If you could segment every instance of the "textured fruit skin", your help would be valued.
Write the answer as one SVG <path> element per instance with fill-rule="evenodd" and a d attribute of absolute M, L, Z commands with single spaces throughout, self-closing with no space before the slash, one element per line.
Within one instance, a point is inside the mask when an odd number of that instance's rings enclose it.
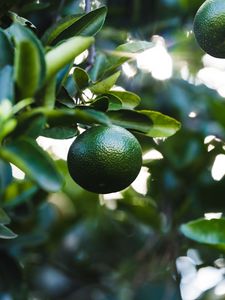
<path fill-rule="evenodd" d="M 194 33 L 197 41 L 200 46 L 204 51 L 212 56 L 219 58 L 225 58 L 225 0 L 206 0 L 201 6 L 197 12 L 194 21 Z"/>
<path fill-rule="evenodd" d="M 76 183 L 85 189 L 89 191 L 101 194 L 105 194 L 119 191 L 129 186 L 136 178 L 140 170 L 142 163 L 142 154 L 141 147 L 138 141 L 130 132 L 123 128 L 118 126 L 103 126 L 102 125 L 92 127 L 77 137 L 70 147 L 67 160 L 69 173 Z"/>

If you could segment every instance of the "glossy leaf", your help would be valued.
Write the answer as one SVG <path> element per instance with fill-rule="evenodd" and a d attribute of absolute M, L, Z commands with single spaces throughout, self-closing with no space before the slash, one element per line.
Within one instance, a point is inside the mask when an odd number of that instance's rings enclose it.
<path fill-rule="evenodd" d="M 13 73 L 13 67 L 9 65 L 4 66 L 6 67 L 0 68 L 0 104 L 2 100 L 7 99 L 11 101 L 12 102 L 14 102 L 14 92 Z"/>
<path fill-rule="evenodd" d="M 50 125 L 50 126 L 54 126 L 73 125 L 77 123 L 92 124 L 103 124 L 107 125 L 111 123 L 109 119 L 104 113 L 96 111 L 92 109 L 86 108 L 88 109 L 80 109 L 78 108 L 73 110 L 69 109 L 53 110 L 45 111 L 45 114 Z"/>
<path fill-rule="evenodd" d="M 15 72 L 16 80 L 22 90 L 22 94 L 28 94 L 25 88 L 35 91 L 39 87 L 41 87 L 45 79 L 46 68 L 44 52 L 44 48 L 39 40 L 31 30 L 15 22 L 9 29 L 9 33 L 15 41 L 17 51 L 16 52 L 16 56 L 15 60 L 16 70 Z M 32 89 L 28 86 L 26 87 L 26 82 L 28 84 L 30 81 L 32 84 Z M 33 97 L 33 94 L 28 96 Z M 25 54 L 26 51 L 27 57 Z M 34 70 L 31 69 L 34 68 Z"/>
<path fill-rule="evenodd" d="M 37 138 L 40 134 L 46 123 L 46 118 L 43 114 L 39 113 L 37 114 L 31 115 L 30 117 L 22 119 L 20 120 L 22 121 L 18 122 L 17 126 L 13 133 L 13 137 L 14 136 L 17 138 L 22 135 L 25 135 L 32 138 Z"/>
<path fill-rule="evenodd" d="M 89 87 L 90 90 L 95 94 L 102 94 L 106 93 L 114 86 L 118 79 L 121 73 L 120 71 L 119 71 L 114 74 L 96 83 Z"/>
<path fill-rule="evenodd" d="M 92 37 L 85 37 L 77 36 L 66 41 L 57 46 L 48 52 L 47 53 L 45 57 L 46 59 L 47 72 L 46 76 L 46 80 L 48 80 L 55 76 L 58 71 L 64 67 L 69 63 L 77 56 L 90 47 L 93 42 L 94 42 L 94 38 Z"/>
<path fill-rule="evenodd" d="M 17 235 L 8 228 L 5 226 L 1 224 L 0 225 L 0 238 L 5 239 L 12 239 L 17 237 Z"/>
<path fill-rule="evenodd" d="M 78 133 L 78 131 L 76 125 L 72 127 L 60 126 L 59 126 L 48 128 L 46 128 L 42 130 L 41 135 L 47 137 L 54 139 L 67 139 L 75 137 Z"/>
<path fill-rule="evenodd" d="M 7 36 L 4 31 L 5 30 L 0 29 L 0 43 L 1 47 L 0 56 L 0 69 L 7 65 L 13 65 L 13 59 L 14 55 L 12 45 L 11 45 Z"/>
<path fill-rule="evenodd" d="M 143 110 L 138 112 L 148 117 L 152 120 L 153 124 L 152 128 L 150 130 L 147 134 L 147 135 L 155 138 L 158 137 L 168 137 L 173 135 L 180 129 L 181 125 L 178 121 L 172 118 L 161 113 L 156 111 Z"/>
<path fill-rule="evenodd" d="M 123 109 L 132 109 L 139 105 L 141 100 L 139 96 L 136 94 L 132 92 L 128 91 L 111 91 L 108 93 L 117 97 L 121 100 Z"/>
<path fill-rule="evenodd" d="M 109 54 L 110 56 L 108 68 L 107 67 L 106 72 L 111 72 L 120 66 L 125 62 L 131 59 L 135 59 L 136 58 L 136 54 L 140 53 L 152 47 L 153 45 L 152 43 L 144 41 L 139 41 L 135 42 L 131 42 L 118 46 L 114 51 L 110 51 Z"/>
<path fill-rule="evenodd" d="M 119 97 L 116 96 L 112 94 L 106 93 L 108 94 L 104 94 L 96 98 L 94 102 L 92 102 L 92 106 L 94 106 L 97 110 L 98 108 L 101 110 L 100 108 L 102 108 L 103 111 L 110 110 L 110 111 L 115 110 L 123 109 L 122 108 L 122 103 Z"/>
<path fill-rule="evenodd" d="M 119 126 L 124 127 L 128 129 L 135 130 L 141 132 L 148 133 L 150 130 L 152 126 L 152 122 L 150 118 L 138 112 L 129 110 L 120 110 L 118 111 L 109 111 L 107 114 L 110 118 L 113 123 Z"/>
<path fill-rule="evenodd" d="M 38 48 L 37 50 L 36 45 L 29 40 L 25 40 L 20 42 L 16 44 L 15 65 L 15 77 L 19 94 L 20 99 L 33 96 L 37 90 L 39 86 L 41 68 L 40 64 Z"/>
<path fill-rule="evenodd" d="M 89 74 L 92 80 L 92 81 L 96 81 L 101 78 L 105 71 L 108 66 L 108 62 L 105 54 L 97 52 L 95 59 L 95 63 L 94 64 L 90 70 Z"/>
<path fill-rule="evenodd" d="M 19 123 L 23 128 L 23 124 L 27 124 L 30 118 L 34 118 L 37 115 L 41 114 L 45 116 L 49 127 L 55 127 L 59 126 L 62 127 L 67 126 L 71 126 L 75 128 L 76 123 L 82 123 L 90 125 L 91 124 L 103 124 L 107 125 L 110 124 L 110 119 L 103 113 L 89 108 L 85 108 L 79 107 L 81 108 L 69 109 L 60 109 L 40 108 L 36 109 L 30 112 L 24 113 L 19 119 Z"/>
<path fill-rule="evenodd" d="M 102 7 L 94 10 L 87 14 L 81 16 L 77 15 L 68 16 L 62 19 L 51 27 L 46 32 L 43 37 L 42 40 L 45 45 L 57 44 L 58 42 L 78 35 L 83 36 L 92 36 L 96 34 L 100 30 L 104 23 L 107 11 L 106 7 Z"/>
<path fill-rule="evenodd" d="M 44 189 L 48 191 L 56 191 L 60 189 L 63 183 L 62 177 L 58 172 L 55 166 L 53 161 L 47 153 L 42 150 L 35 142 L 30 139 L 26 138 L 16 140 L 0 149 L 0 157 L 12 163 L 22 170 L 24 173 L 32 179 Z"/>
<path fill-rule="evenodd" d="M 58 74 L 57 72 L 56 81 L 56 93 L 58 96 L 58 94 L 61 90 L 61 88 L 64 84 L 65 83 L 71 69 L 73 65 L 73 61 L 69 63 L 66 66 L 59 70 Z"/>
<path fill-rule="evenodd" d="M 123 108 L 123 104 L 120 98 L 114 94 L 110 93 L 104 95 L 108 98 L 109 104 L 108 110 L 110 111 L 122 109 Z"/>
<path fill-rule="evenodd" d="M 68 108 L 75 108 L 76 104 L 73 98 L 68 92 L 66 88 L 64 87 L 62 87 L 56 97 L 57 102 L 58 102 L 64 106 Z"/>
<path fill-rule="evenodd" d="M 205 219 L 198 219 L 182 225 L 180 229 L 183 234 L 190 239 L 200 243 L 210 245 L 220 250 L 225 250 L 225 218 L 220 218 L 222 219 L 213 219 L 209 220 Z"/>
<path fill-rule="evenodd" d="M 73 77 L 78 88 L 79 89 L 81 90 L 87 87 L 90 79 L 89 78 L 89 77 L 86 71 L 81 68 L 77 67 L 74 69 L 73 76 Z"/>

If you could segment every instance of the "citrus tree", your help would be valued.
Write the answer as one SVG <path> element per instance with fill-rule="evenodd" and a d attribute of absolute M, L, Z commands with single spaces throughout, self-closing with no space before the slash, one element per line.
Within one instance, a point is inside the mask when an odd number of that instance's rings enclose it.
<path fill-rule="evenodd" d="M 210 176 L 209 169 L 216 156 L 224 151 L 224 130 L 223 103 L 218 95 L 204 86 L 197 87 L 187 80 L 182 79 L 179 72 L 179 63 L 186 61 L 194 77 L 201 65 L 202 53 L 193 36 L 186 40 L 184 30 L 180 30 L 180 25 L 188 27 L 202 1 L 191 4 L 185 0 L 168 4 L 164 1 L 135 1 L 131 3 L 87 1 L 21 1 L 17 0 L 0 2 L 0 178 L 0 236 L 1 240 L 0 283 L 0 299 L 114 299 L 118 300 L 147 299 L 183 299 L 179 287 L 182 282 L 175 261 L 193 245 L 186 237 L 203 244 L 213 244 L 219 250 L 223 249 L 223 219 L 210 221 L 200 218 L 212 210 L 223 211 L 220 199 L 211 201 L 211 195 L 220 194 L 224 187 L 224 180 L 216 183 Z M 137 69 L 138 57 L 157 46 L 154 40 L 148 41 L 157 15 L 157 33 L 177 40 L 171 52 L 178 63 L 175 75 L 164 83 Z M 40 137 L 55 140 L 62 148 L 71 143 L 64 159 L 40 143 Z M 140 172 L 142 166 L 149 174 L 146 193 L 140 192 L 131 185 Z M 204 252 L 204 246 L 201 254 L 210 265 L 217 254 Z M 127 80 L 124 65 L 133 68 L 136 72 L 133 79 Z M 155 160 L 144 155 L 153 151 L 160 153 L 163 159 Z M 212 134 L 213 151 L 207 151 L 208 144 L 203 139 Z M 25 174 L 23 179 L 17 179 L 13 173 L 15 166 Z M 195 32 L 197 40 L 201 30 L 196 15 Z M 192 120 L 189 114 L 194 111 L 198 113 L 198 118 Z M 154 8 L 149 16 L 145 12 L 149 7 Z M 182 16 L 178 21 L 172 18 L 178 13 Z M 136 26 L 140 26 L 143 38 L 138 33 Z M 217 0 L 219 13 L 223 5 Z"/>

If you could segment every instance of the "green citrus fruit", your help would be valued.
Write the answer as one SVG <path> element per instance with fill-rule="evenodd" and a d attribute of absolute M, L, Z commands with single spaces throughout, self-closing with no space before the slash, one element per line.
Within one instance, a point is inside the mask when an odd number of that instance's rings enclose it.
<path fill-rule="evenodd" d="M 105 126 L 99 125 L 89 129 L 77 137 L 70 147 L 67 160 L 69 172 L 74 181 L 86 190 L 101 194 L 111 193 L 119 191 L 129 186 L 137 176 L 140 170 L 142 163 L 142 156 L 141 147 L 138 141 L 130 132 L 123 128 L 118 126 Z"/>
<path fill-rule="evenodd" d="M 206 0 L 199 9 L 196 14 L 194 21 L 194 31 L 196 39 L 200 46 L 204 51 L 212 56 L 219 58 L 225 58 L 225 0 Z"/>

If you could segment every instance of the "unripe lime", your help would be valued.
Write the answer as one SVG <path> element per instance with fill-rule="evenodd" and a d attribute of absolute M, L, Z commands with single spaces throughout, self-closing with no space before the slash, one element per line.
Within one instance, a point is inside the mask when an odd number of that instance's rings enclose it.
<path fill-rule="evenodd" d="M 67 162 L 70 175 L 80 186 L 89 191 L 102 194 L 110 193 L 119 191 L 129 186 L 136 178 L 140 170 L 142 163 L 142 154 L 141 147 L 138 141 L 130 132 L 123 128 L 118 126 L 101 126 L 95 126 L 87 130 L 76 138 L 69 149 Z"/>
<path fill-rule="evenodd" d="M 197 12 L 194 21 L 194 31 L 197 42 L 204 51 L 212 56 L 219 58 L 225 58 L 225 0 L 206 0 L 201 6 Z"/>

